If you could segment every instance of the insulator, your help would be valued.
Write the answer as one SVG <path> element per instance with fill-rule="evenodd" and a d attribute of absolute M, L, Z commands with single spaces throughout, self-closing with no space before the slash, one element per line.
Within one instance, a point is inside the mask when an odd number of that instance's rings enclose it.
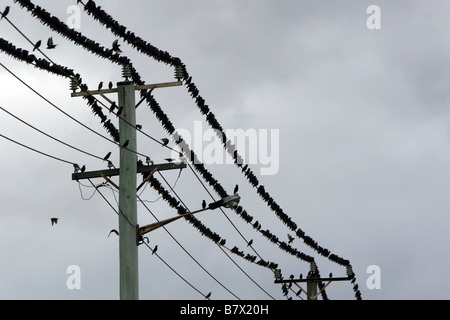
<path fill-rule="evenodd" d="M 127 65 L 124 65 L 122 69 L 122 76 L 127 79 L 131 77 L 132 77 L 132 71 L 131 66 Z"/>
<path fill-rule="evenodd" d="M 183 73 L 184 75 L 183 68 L 181 66 L 177 65 L 176 67 L 175 65 L 175 78 L 178 79 L 179 82 L 182 77 L 183 79 Z"/>
<path fill-rule="evenodd" d="M 70 85 L 70 89 L 74 92 L 78 89 L 79 85 L 79 82 L 77 78 L 73 77 L 71 77 Z"/>

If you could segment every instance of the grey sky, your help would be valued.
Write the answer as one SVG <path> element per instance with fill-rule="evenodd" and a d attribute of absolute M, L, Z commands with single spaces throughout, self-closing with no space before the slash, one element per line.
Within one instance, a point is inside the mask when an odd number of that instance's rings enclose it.
<path fill-rule="evenodd" d="M 449 41 L 449 1 L 277 1 L 145 1 L 131 0 L 127 9 L 120 0 L 96 1 L 98 5 L 149 43 L 180 58 L 222 126 L 227 129 L 280 129 L 279 173 L 272 176 L 259 176 L 260 182 L 298 226 L 322 246 L 351 261 L 364 299 L 450 299 L 448 242 L 450 174 L 449 123 Z M 0 299 L 117 299 L 119 290 L 118 237 L 106 237 L 111 229 L 119 227 L 116 214 L 85 180 L 82 186 L 71 180 L 72 166 L 36 154 L 1 138 L 0 195 Z M 112 150 L 112 161 L 118 164 L 119 154 L 115 147 L 62 115 L 1 69 L 1 106 L 49 134 L 101 157 Z M 75 69 L 92 89 L 101 81 L 121 81 L 121 68 L 90 54 L 42 25 L 10 0 L 1 0 L 1 8 L 11 5 L 9 19 L 34 41 L 52 36 L 59 47 L 47 52 L 54 61 Z M 213 244 L 182 219 L 167 228 L 205 268 L 241 299 L 270 299 Z M 68 81 L 15 61 L 1 51 L 0 62 L 65 111 L 104 135 L 108 135 L 82 99 L 71 98 Z M 141 299 L 204 299 L 141 245 L 139 249 Z M 211 299 L 234 299 L 231 295 L 207 275 L 160 229 L 150 235 L 150 245 L 178 272 L 203 293 L 212 292 Z M 274 215 L 234 165 L 207 166 L 229 193 L 239 183 L 242 203 L 248 212 L 284 241 L 289 230 Z M 86 165 L 88 170 L 98 170 L 106 164 L 56 143 L 0 111 L 0 134 L 58 157 Z M 154 95 L 176 128 L 193 130 L 195 121 L 203 121 L 203 129 L 210 128 L 184 87 L 156 90 Z M 266 260 L 277 262 L 285 277 L 308 273 L 309 265 L 277 248 L 231 212 L 225 213 Z M 146 57 L 121 41 L 124 55 L 129 56 L 146 83 L 174 81 L 172 68 Z M 207 212 L 196 217 L 227 240 L 227 246 L 248 250 L 245 243 L 221 212 Z M 199 209 L 207 195 L 189 169 L 177 181 L 176 190 L 191 210 Z M 232 255 L 233 259 L 275 299 L 284 299 L 280 286 L 274 284 L 272 272 Z M 116 37 L 81 10 L 81 32 L 107 48 Z M 177 215 L 149 186 L 140 195 L 159 220 Z M 322 275 L 344 276 L 346 269 L 315 254 L 298 238 L 292 243 L 297 249 L 315 257 Z M 157 139 L 168 136 L 149 108 L 143 105 L 137 112 L 144 131 Z M 140 134 L 138 142 L 139 152 L 151 155 L 156 162 L 163 162 L 169 152 Z M 65 10 L 77 1 L 33 0 L 65 22 L 69 16 Z M 355 299 L 350 283 L 334 283 L 326 290 L 330 299 Z M 0 36 L 22 48 L 31 47 L 6 21 L 0 21 Z M 368 30 L 366 8 L 373 3 L 381 7 L 381 30 Z M 68 290 L 66 267 L 77 264 L 81 269 L 81 290 Z M 381 290 L 369 290 L 366 285 L 368 265 L 381 267 Z M 139 221 L 141 225 L 155 221 L 139 204 Z M 116 206 L 113 190 L 103 188 L 104 195 Z M 177 180 L 178 172 L 163 174 L 172 184 Z M 55 227 L 49 223 L 52 216 L 61 218 Z M 438 275 L 441 281 L 430 281 L 429 275 Z M 254 172 L 259 173 L 259 165 L 252 165 Z"/>

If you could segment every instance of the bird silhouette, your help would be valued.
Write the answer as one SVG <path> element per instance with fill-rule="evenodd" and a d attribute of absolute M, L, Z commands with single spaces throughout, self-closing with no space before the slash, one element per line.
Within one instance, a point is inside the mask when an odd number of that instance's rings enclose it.
<path fill-rule="evenodd" d="M 113 88 L 113 84 L 111 80 L 108 85 L 108 88 L 111 89 Z"/>
<path fill-rule="evenodd" d="M 205 299 L 208 299 L 208 301 L 211 296 L 211 292 L 209 292 L 205 297 Z"/>
<path fill-rule="evenodd" d="M 293 242 L 294 240 L 294 238 L 289 234 L 287 234 L 288 240 L 288 242 L 289 244 Z"/>
<path fill-rule="evenodd" d="M 117 106 L 115 102 L 113 101 L 110 108 L 109 107 L 109 111 L 110 113 L 114 111 Z"/>
<path fill-rule="evenodd" d="M 237 193 L 239 189 L 238 185 L 236 185 L 234 189 L 234 194 L 236 194 Z"/>
<path fill-rule="evenodd" d="M 42 42 L 40 41 L 42 40 L 38 40 L 35 44 L 32 51 L 34 51 L 40 47 Z"/>
<path fill-rule="evenodd" d="M 163 145 L 163 147 L 168 145 L 169 141 L 169 139 L 165 138 L 161 139 L 161 140 L 163 143 L 162 147 Z"/>
<path fill-rule="evenodd" d="M 52 225 L 57 224 L 58 220 L 58 218 L 51 218 L 51 225 L 54 226 Z"/>
<path fill-rule="evenodd" d="M 136 124 L 136 129 L 138 130 L 142 130 L 142 125 L 138 124 Z"/>
<path fill-rule="evenodd" d="M 303 275 L 301 274 L 300 273 L 299 279 L 302 280 L 303 279 Z"/>
<path fill-rule="evenodd" d="M 202 208 L 205 209 L 207 205 L 205 200 L 203 200 L 202 204 Z"/>
<path fill-rule="evenodd" d="M 119 107 L 119 108 L 116 114 L 118 116 L 120 116 L 121 112 L 122 114 L 123 108 L 124 107 Z"/>
<path fill-rule="evenodd" d="M 86 169 L 86 167 L 84 164 L 80 170 L 83 174 L 84 173 Z"/>
<path fill-rule="evenodd" d="M 122 53 L 122 51 L 120 49 L 120 44 L 119 44 L 117 39 L 115 40 L 114 41 L 112 45 L 112 50 L 117 53 Z"/>
<path fill-rule="evenodd" d="M 119 236 L 119 232 L 115 229 L 113 229 L 109 232 L 108 237 L 112 234 L 110 233 L 114 233 L 118 236 Z"/>
<path fill-rule="evenodd" d="M 158 247 L 156 244 L 154 248 L 152 251 L 152 255 L 156 253 L 157 251 Z"/>
<path fill-rule="evenodd" d="M 51 36 L 49 39 L 48 37 L 47 44 L 47 49 L 53 49 L 58 45 L 54 44 L 53 39 Z"/>
<path fill-rule="evenodd" d="M 1 17 L 0 20 L 4 18 L 8 15 L 10 8 L 8 5 L 4 10 L 2 14 L 1 13 Z"/>
<path fill-rule="evenodd" d="M 129 144 L 130 141 L 128 140 L 126 140 L 122 147 L 122 148 L 126 148 Z"/>
<path fill-rule="evenodd" d="M 111 152 L 107 152 L 109 153 L 102 159 L 105 161 L 107 161 L 111 155 Z"/>
<path fill-rule="evenodd" d="M 248 242 L 247 247 L 252 245 L 253 243 L 253 239 L 252 239 Z"/>
<path fill-rule="evenodd" d="M 333 276 L 331 272 L 329 275 L 329 278 L 332 278 Z"/>
<path fill-rule="evenodd" d="M 103 82 L 100 82 L 98 86 L 98 91 L 100 91 L 101 90 L 103 86 Z"/>

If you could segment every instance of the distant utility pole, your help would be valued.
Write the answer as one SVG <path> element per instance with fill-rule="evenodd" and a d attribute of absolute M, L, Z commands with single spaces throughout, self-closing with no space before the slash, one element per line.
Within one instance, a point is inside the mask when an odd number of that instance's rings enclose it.
<path fill-rule="evenodd" d="M 118 108 L 123 108 L 119 118 L 120 168 L 85 172 L 76 172 L 72 174 L 72 180 L 88 179 L 101 177 L 110 182 L 109 177 L 119 175 L 119 248 L 120 270 L 120 300 L 139 300 L 138 261 L 138 247 L 141 233 L 137 220 L 137 173 L 145 173 L 146 177 L 150 172 L 186 168 L 186 164 L 182 163 L 178 164 L 174 163 L 142 166 L 137 164 L 136 117 L 135 90 L 141 90 L 183 85 L 181 81 L 140 86 L 136 86 L 130 81 L 126 80 L 117 84 L 117 89 L 110 89 L 84 92 L 73 92 L 71 96 L 76 97 L 90 95 L 100 95 L 107 99 L 103 94 L 118 92 Z M 131 76 L 130 67 L 124 66 L 123 75 L 126 79 Z M 72 89 L 76 88 L 72 84 Z"/>

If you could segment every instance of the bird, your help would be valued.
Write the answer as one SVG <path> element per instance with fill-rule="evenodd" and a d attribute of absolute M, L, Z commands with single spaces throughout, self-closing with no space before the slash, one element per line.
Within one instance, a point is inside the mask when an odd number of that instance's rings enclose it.
<path fill-rule="evenodd" d="M 150 157 L 147 156 L 146 159 L 146 164 L 148 165 L 152 164 L 153 166 L 153 162 Z"/>
<path fill-rule="evenodd" d="M 126 148 L 128 146 L 129 142 L 129 140 L 126 140 L 122 147 L 122 148 Z"/>
<path fill-rule="evenodd" d="M 114 111 L 117 106 L 116 102 L 113 101 L 110 108 L 109 107 L 109 111 L 110 113 Z"/>
<path fill-rule="evenodd" d="M 47 49 L 53 49 L 58 45 L 54 44 L 53 39 L 51 36 L 49 39 L 48 37 L 47 44 Z"/>
<path fill-rule="evenodd" d="M 287 234 L 288 239 L 289 241 L 288 242 L 289 244 L 293 242 L 294 240 L 294 238 L 289 234 Z"/>
<path fill-rule="evenodd" d="M 205 200 L 203 200 L 202 204 L 202 208 L 205 209 L 207 205 Z"/>
<path fill-rule="evenodd" d="M 211 292 L 209 292 L 205 297 L 205 299 L 209 299 L 211 295 Z"/>
<path fill-rule="evenodd" d="M 74 172 L 79 172 L 81 169 L 78 164 L 74 163 L 73 165 L 74 169 Z"/>
<path fill-rule="evenodd" d="M 108 88 L 111 89 L 113 88 L 113 84 L 111 80 L 108 85 Z"/>
<path fill-rule="evenodd" d="M 112 162 L 110 161 L 108 161 L 108 169 L 112 169 L 114 166 Z"/>
<path fill-rule="evenodd" d="M 51 222 L 52 226 L 55 224 L 57 224 L 58 220 L 58 218 L 51 218 Z"/>
<path fill-rule="evenodd" d="M 100 91 L 101 90 L 103 86 L 103 82 L 100 82 L 98 86 L 98 91 Z"/>
<path fill-rule="evenodd" d="M 122 51 L 120 49 L 120 44 L 119 44 L 117 39 L 115 40 L 114 41 L 112 45 L 112 50 L 117 53 L 122 53 Z"/>
<path fill-rule="evenodd" d="M 105 161 L 107 161 L 111 155 L 111 152 L 107 152 L 109 153 L 102 159 Z"/>
<path fill-rule="evenodd" d="M 331 272 L 329 275 L 329 278 L 333 278 L 331 277 L 333 276 Z"/>
<path fill-rule="evenodd" d="M 138 130 L 142 130 L 142 125 L 138 124 L 136 126 L 137 131 Z"/>
<path fill-rule="evenodd" d="M 161 139 L 161 140 L 163 143 L 162 147 L 163 145 L 163 147 L 168 145 L 169 141 L 169 139 L 165 138 Z"/>
<path fill-rule="evenodd" d="M 156 252 L 158 248 L 158 247 L 156 244 L 154 248 L 152 251 L 152 256 L 155 252 L 156 254 Z"/>
<path fill-rule="evenodd" d="M 237 193 L 239 188 L 237 184 L 234 189 L 234 194 L 236 194 Z"/>
<path fill-rule="evenodd" d="M 253 239 L 252 239 L 248 242 L 247 247 L 252 245 L 253 243 Z"/>
<path fill-rule="evenodd" d="M 80 170 L 83 174 L 84 173 L 86 169 L 86 167 L 84 164 Z"/>
<path fill-rule="evenodd" d="M 8 15 L 10 8 L 11 7 L 7 6 L 6 7 L 1 15 L 1 16 L 0 20 L 4 18 Z"/>
<path fill-rule="evenodd" d="M 110 233 L 114 233 L 118 236 L 119 236 L 119 232 L 115 229 L 113 229 L 109 232 L 108 237 L 112 234 Z"/>
<path fill-rule="evenodd" d="M 301 274 L 300 273 L 299 279 L 302 280 L 303 279 L 303 275 Z"/>
<path fill-rule="evenodd" d="M 38 40 L 35 44 L 32 51 L 34 51 L 40 47 L 42 42 L 40 41 L 42 40 Z"/>

